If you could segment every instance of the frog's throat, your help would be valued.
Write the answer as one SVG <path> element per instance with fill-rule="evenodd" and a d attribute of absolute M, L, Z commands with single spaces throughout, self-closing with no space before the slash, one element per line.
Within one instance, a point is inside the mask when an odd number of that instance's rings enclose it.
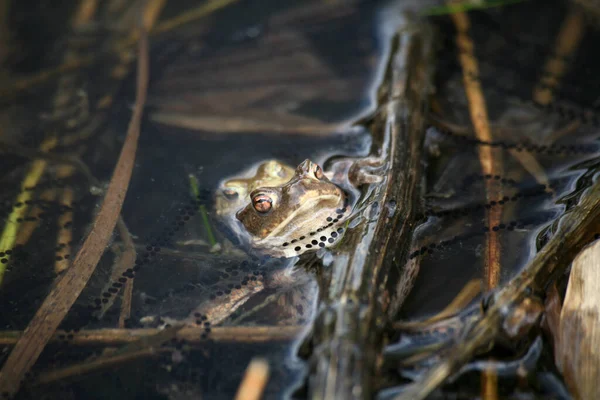
<path fill-rule="evenodd" d="M 267 236 L 260 240 L 261 241 L 272 239 L 279 236 L 283 230 L 298 214 L 303 212 L 316 206 L 320 202 L 324 200 L 333 200 L 340 199 L 339 204 L 344 202 L 344 196 L 328 195 L 322 195 L 315 199 L 310 200 L 301 205 L 299 209 L 296 210 L 296 212 L 289 216 L 279 224 L 277 228 L 270 232 Z"/>

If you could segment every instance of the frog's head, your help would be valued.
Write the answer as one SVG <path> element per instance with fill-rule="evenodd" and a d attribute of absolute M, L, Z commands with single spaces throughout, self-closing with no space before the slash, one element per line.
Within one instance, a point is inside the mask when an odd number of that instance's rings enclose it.
<path fill-rule="evenodd" d="M 325 176 L 320 166 L 310 160 L 306 160 L 297 167 L 290 181 L 278 186 L 267 186 L 254 189 L 249 195 L 250 203 L 235 215 L 252 237 L 254 247 L 261 249 L 268 254 L 280 256 L 292 256 L 301 254 L 309 250 L 329 246 L 335 242 L 341 232 L 340 225 L 346 211 L 344 192 Z"/>
<path fill-rule="evenodd" d="M 295 172 L 293 168 L 277 160 L 268 160 L 255 167 L 248 170 L 240 177 L 223 181 L 219 186 L 215 194 L 215 209 L 218 216 L 225 217 L 232 215 L 247 204 L 247 200 L 249 193 L 259 187 L 266 186 L 277 186 L 286 183 L 293 177 Z"/>

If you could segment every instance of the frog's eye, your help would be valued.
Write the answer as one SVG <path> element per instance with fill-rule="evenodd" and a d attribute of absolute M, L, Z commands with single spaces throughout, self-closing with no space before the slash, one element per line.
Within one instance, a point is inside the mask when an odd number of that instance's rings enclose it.
<path fill-rule="evenodd" d="M 317 165 L 314 170 L 314 174 L 317 179 L 322 179 L 324 176 L 323 172 L 320 166 Z"/>
<path fill-rule="evenodd" d="M 272 198 L 264 194 L 258 194 L 252 198 L 252 203 L 255 210 L 260 213 L 266 213 L 270 211 L 271 210 L 273 201 Z"/>
<path fill-rule="evenodd" d="M 232 200 L 238 197 L 238 192 L 233 189 L 229 188 L 225 189 L 224 189 L 222 193 L 227 199 Z"/>

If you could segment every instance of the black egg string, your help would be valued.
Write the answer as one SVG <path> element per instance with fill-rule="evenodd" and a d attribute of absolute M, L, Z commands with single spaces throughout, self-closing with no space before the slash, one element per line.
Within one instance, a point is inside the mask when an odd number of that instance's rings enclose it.
<path fill-rule="evenodd" d="M 555 93 L 554 100 L 548 104 L 541 104 L 529 99 L 522 99 L 523 102 L 532 106 L 542 111 L 556 115 L 563 120 L 574 121 L 580 121 L 582 124 L 596 127 L 600 126 L 600 114 L 597 112 L 596 107 L 588 108 L 575 105 L 576 101 L 564 97 L 558 96 L 556 92 L 552 86 L 539 81 L 536 85 L 543 89 L 547 89 L 551 90 Z M 482 80 L 487 88 L 501 94 L 513 96 L 519 96 L 517 90 L 506 88 L 497 84 L 498 79 L 490 77 Z M 574 89 L 576 87 L 570 86 Z"/>
<path fill-rule="evenodd" d="M 527 104 L 547 113 L 556 115 L 561 119 L 567 121 L 578 121 L 585 125 L 596 127 L 600 127 L 600 115 L 595 110 L 588 108 L 584 108 L 573 105 L 570 101 L 562 99 L 560 100 L 555 100 L 548 104 L 542 104 L 526 99 L 522 99 L 523 103 Z M 503 94 L 515 95 L 514 91 L 508 90 L 497 86 L 490 82 L 490 85 L 486 85 L 487 88 L 493 91 Z M 577 153 L 585 153 L 589 151 L 581 151 L 569 149 L 568 153 L 574 154 Z M 589 152 L 595 152 L 590 150 Z"/>
<path fill-rule="evenodd" d="M 461 190 L 465 190 L 469 188 L 475 184 L 479 182 L 488 180 L 497 182 L 504 186 L 511 186 L 519 189 L 519 183 L 514 179 L 510 178 L 506 178 L 502 176 L 498 175 L 484 174 L 471 174 L 465 178 L 461 186 Z"/>
<path fill-rule="evenodd" d="M 316 248 L 318 247 L 323 248 L 330 244 L 334 243 L 337 238 L 344 232 L 344 229 L 340 227 L 332 231 L 326 235 L 323 232 L 330 228 L 341 220 L 348 208 L 348 205 L 343 208 L 337 209 L 335 214 L 326 218 L 326 224 L 309 233 L 308 236 L 313 237 L 316 235 L 318 239 L 312 239 L 311 242 L 304 245 L 306 249 Z M 307 238 L 306 236 L 300 236 L 300 237 L 293 239 L 289 242 L 284 242 L 281 247 L 285 247 L 296 244 L 294 247 L 294 251 L 299 252 L 303 249 L 297 242 L 301 242 Z"/>
<path fill-rule="evenodd" d="M 14 269 L 23 266 L 27 263 L 28 258 L 28 254 L 23 245 L 17 245 L 12 248 L 0 251 L 0 262 L 4 267 L 6 273 L 10 272 Z M 55 249 L 55 251 L 59 251 L 67 246 L 73 245 L 73 240 L 68 243 L 62 243 L 58 245 Z M 56 255 L 54 259 L 58 261 L 69 259 L 71 255 L 69 254 L 65 254 L 63 255 Z"/>
<path fill-rule="evenodd" d="M 118 294 L 128 279 L 133 279 L 138 271 L 144 266 L 152 262 L 161 250 L 161 246 L 167 245 L 175 234 L 196 214 L 195 210 L 199 205 L 199 201 L 192 200 L 189 205 L 183 206 L 178 210 L 179 214 L 174 219 L 155 239 L 149 241 L 144 252 L 138 255 L 132 267 L 125 270 L 120 278 L 110 284 L 110 288 L 103 292 L 100 298 L 94 299 L 94 304 L 88 306 L 89 311 L 94 312 L 98 311 L 102 309 L 102 304 L 107 304 L 110 297 Z"/>
<path fill-rule="evenodd" d="M 536 107 L 544 111 L 556 114 L 563 119 L 573 121 L 577 120 L 582 122 L 584 124 L 596 127 L 600 127 L 600 115 L 593 110 L 588 108 L 583 108 L 568 104 L 559 101 L 555 101 L 546 105 L 533 102 Z"/>
<path fill-rule="evenodd" d="M 442 250 L 462 240 L 466 240 L 475 237 L 488 234 L 491 232 L 499 232 L 504 230 L 513 231 L 516 229 L 524 229 L 529 226 L 536 225 L 541 223 L 548 222 L 548 218 L 543 218 L 539 217 L 533 217 L 516 220 L 506 223 L 501 223 L 492 227 L 488 226 L 484 226 L 478 231 L 473 231 L 462 234 L 456 235 L 448 239 L 441 241 L 438 243 L 431 243 L 423 246 L 409 254 L 409 260 L 421 256 L 428 254 L 432 254 L 437 251 Z"/>
<path fill-rule="evenodd" d="M 550 106 L 541 104 L 531 100 L 529 97 L 520 99 L 524 102 L 544 111 L 554 112 L 564 119 L 573 120 L 578 119 L 585 124 L 592 125 L 597 125 L 600 121 L 600 117 L 597 113 L 597 106 L 587 108 L 576 105 L 577 101 L 564 95 L 565 90 L 578 91 L 581 89 L 576 86 L 563 80 L 564 85 L 561 85 L 561 93 L 555 90 L 555 87 L 543 81 L 538 81 L 535 85 L 541 89 L 547 89 L 554 93 L 554 99 Z M 499 84 L 502 80 L 498 75 L 498 71 L 495 70 L 493 76 L 486 74 L 475 75 L 470 73 L 470 77 L 482 83 L 486 88 L 497 92 L 506 96 L 517 97 L 521 97 L 523 93 L 518 90 L 530 84 L 528 82 L 511 75 L 510 79 L 514 82 L 513 88 L 503 84 Z M 594 83 L 587 80 L 585 84 L 593 87 Z M 502 65 L 500 62 L 494 61 L 493 66 Z M 513 73 L 515 68 L 509 68 Z M 509 67 L 509 64 L 504 65 Z"/>
<path fill-rule="evenodd" d="M 6 202 L 0 206 L 0 212 L 6 213 L 11 211 L 12 209 L 19 208 L 26 206 L 37 206 L 43 211 L 36 216 L 24 217 L 17 218 L 15 222 L 24 222 L 41 220 L 51 215 L 55 215 L 57 216 L 74 210 L 74 206 L 78 205 L 75 201 L 70 205 L 63 204 L 59 202 L 39 199 L 34 200 L 26 200 L 22 202 Z"/>
<path fill-rule="evenodd" d="M 485 209 L 488 210 L 498 206 L 501 206 L 510 202 L 516 202 L 522 199 L 539 196 L 552 196 L 547 186 L 540 184 L 533 187 L 527 190 L 520 191 L 509 196 L 507 195 L 495 200 L 490 201 L 486 203 L 474 205 L 474 206 L 457 209 L 436 211 L 429 209 L 417 219 L 423 219 L 426 217 L 431 216 L 441 218 L 459 218 L 468 215 L 472 213 L 481 211 Z"/>
<path fill-rule="evenodd" d="M 179 215 L 176 216 L 170 227 L 167 228 L 146 246 L 146 251 L 137 257 L 135 264 L 132 268 L 127 269 L 117 281 L 112 283 L 111 287 L 98 298 L 94 299 L 94 304 L 90 304 L 87 309 L 91 312 L 96 312 L 102 309 L 102 304 L 108 303 L 111 296 L 118 294 L 128 279 L 132 279 L 144 264 L 149 264 L 161 250 L 161 246 L 167 245 L 175 234 L 179 230 L 196 215 L 195 209 L 200 205 L 200 200 L 193 200 L 190 205 L 185 206 L 179 209 Z M 224 272 L 219 275 L 222 280 L 230 277 L 239 275 L 240 271 L 248 271 L 255 267 L 253 271 L 240 279 L 239 282 L 229 284 L 225 287 L 216 287 L 208 297 L 212 300 L 218 297 L 231 294 L 233 290 L 241 290 L 243 286 L 248 285 L 251 281 L 255 281 L 264 278 L 265 272 L 261 268 L 261 261 L 256 257 L 252 257 L 253 265 L 246 261 L 241 262 L 238 267 L 227 267 Z M 205 332 L 201 335 L 204 340 L 210 332 L 210 321 L 202 316 L 196 321 L 200 320 L 205 327 Z M 187 284 L 177 292 L 189 290 L 194 286 Z"/>
<path fill-rule="evenodd" d="M 24 250 L 22 245 L 17 245 L 10 249 L 5 249 L 4 251 L 0 251 L 0 262 L 4 267 L 6 272 L 10 272 L 14 268 L 18 267 L 25 264 L 27 260 L 28 255 L 26 251 Z"/>
<path fill-rule="evenodd" d="M 588 154 L 597 153 L 600 149 L 595 145 L 537 145 L 529 143 L 512 143 L 499 141 L 489 142 L 472 137 L 456 134 L 450 130 L 441 128 L 435 127 L 436 131 L 452 138 L 455 140 L 475 145 L 497 147 L 507 150 L 514 150 L 520 152 L 542 153 L 547 155 L 574 154 Z"/>
<path fill-rule="evenodd" d="M 228 284 L 225 288 L 218 286 L 216 286 L 212 293 L 209 295 L 209 299 L 212 300 L 225 295 L 229 295 L 235 290 L 241 290 L 243 286 L 248 285 L 251 281 L 254 282 L 264 279 L 265 275 L 265 271 L 261 269 L 257 269 L 249 273 L 245 276 L 236 284 L 232 283 Z"/>
<path fill-rule="evenodd" d="M 141 269 L 143 265 L 148 264 L 155 259 L 157 255 L 161 250 L 161 246 L 166 246 L 171 240 L 174 235 L 196 214 L 196 210 L 200 204 L 200 200 L 192 200 L 189 204 L 180 208 L 179 213 L 171 224 L 166 229 L 154 239 L 148 240 L 149 243 L 143 253 L 137 257 L 134 266 L 126 270 L 121 277 L 114 281 L 106 291 L 102 293 L 101 297 L 94 299 L 93 304 L 88 305 L 86 318 L 93 319 L 93 313 L 102 309 L 102 305 L 108 303 L 111 296 L 116 296 L 128 280 L 134 278 L 137 272 Z M 86 324 L 82 318 L 73 329 L 65 329 L 63 333 L 58 336 L 58 339 L 63 340 L 65 343 L 73 339 L 75 334 Z M 207 340 L 211 330 L 211 324 L 207 317 L 201 315 L 198 319 L 202 321 L 203 331 L 200 336 L 200 340 Z M 181 350 L 186 340 L 174 338 L 162 345 L 164 346 L 174 345 L 177 349 Z M 132 320 L 126 320 L 124 325 L 128 328 L 132 327 Z"/>
<path fill-rule="evenodd" d="M 256 281 L 264 278 L 265 274 L 261 264 L 251 263 L 244 259 L 240 264 L 225 268 L 225 270 L 219 274 L 219 280 L 226 279 L 233 277 L 238 277 L 241 273 L 247 273 L 239 278 L 237 282 L 227 284 L 226 286 L 221 286 L 217 283 L 213 283 L 211 286 L 211 293 L 208 298 L 212 300 L 222 296 L 231 294 L 235 290 L 241 290 L 243 286 L 248 285 L 252 281 Z M 195 283 L 186 283 L 185 285 L 170 291 L 162 297 L 156 299 L 159 301 L 164 298 L 175 295 L 195 290 L 199 288 Z"/>
<path fill-rule="evenodd" d="M 555 94 L 555 100 L 548 104 L 542 104 L 532 101 L 528 98 L 520 98 L 520 93 L 515 89 L 508 88 L 504 86 L 499 85 L 497 77 L 485 77 L 472 73 L 468 73 L 469 79 L 485 84 L 486 90 L 495 92 L 504 96 L 519 97 L 522 102 L 532 106 L 542 111 L 558 115 L 561 119 L 571 121 L 579 121 L 586 125 L 600 127 L 600 114 L 593 108 L 584 108 L 575 105 L 575 102 L 565 98 L 558 98 Z M 538 83 L 539 87 L 554 90 L 554 88 L 544 83 Z"/>

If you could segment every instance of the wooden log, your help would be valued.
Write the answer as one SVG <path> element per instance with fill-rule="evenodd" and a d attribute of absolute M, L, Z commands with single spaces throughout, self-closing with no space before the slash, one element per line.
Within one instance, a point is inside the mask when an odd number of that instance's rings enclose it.
<path fill-rule="evenodd" d="M 575 398 L 584 399 L 600 398 L 600 350 L 600 241 L 596 241 L 594 244 L 584 249 L 574 260 L 560 317 L 558 341 L 555 351 L 555 358 L 557 366 L 562 373 L 571 392 Z"/>
<path fill-rule="evenodd" d="M 310 357 L 309 398 L 318 399 L 342 398 L 347 399 L 369 399 L 374 387 L 372 380 L 377 374 L 377 356 L 381 349 L 382 328 L 387 306 L 394 294 L 395 273 L 406 263 L 419 208 L 419 188 L 423 171 L 422 159 L 424 134 L 424 105 L 431 89 L 432 67 L 432 35 L 425 24 L 414 26 L 404 22 L 397 30 L 383 83 L 379 90 L 379 107 L 370 127 L 373 137 L 373 145 L 371 153 L 386 158 L 386 168 L 383 183 L 375 188 L 366 201 L 367 205 L 362 213 L 363 222 L 348 231 L 331 268 L 331 282 L 322 293 L 319 310 L 311 336 L 313 351 Z"/>

